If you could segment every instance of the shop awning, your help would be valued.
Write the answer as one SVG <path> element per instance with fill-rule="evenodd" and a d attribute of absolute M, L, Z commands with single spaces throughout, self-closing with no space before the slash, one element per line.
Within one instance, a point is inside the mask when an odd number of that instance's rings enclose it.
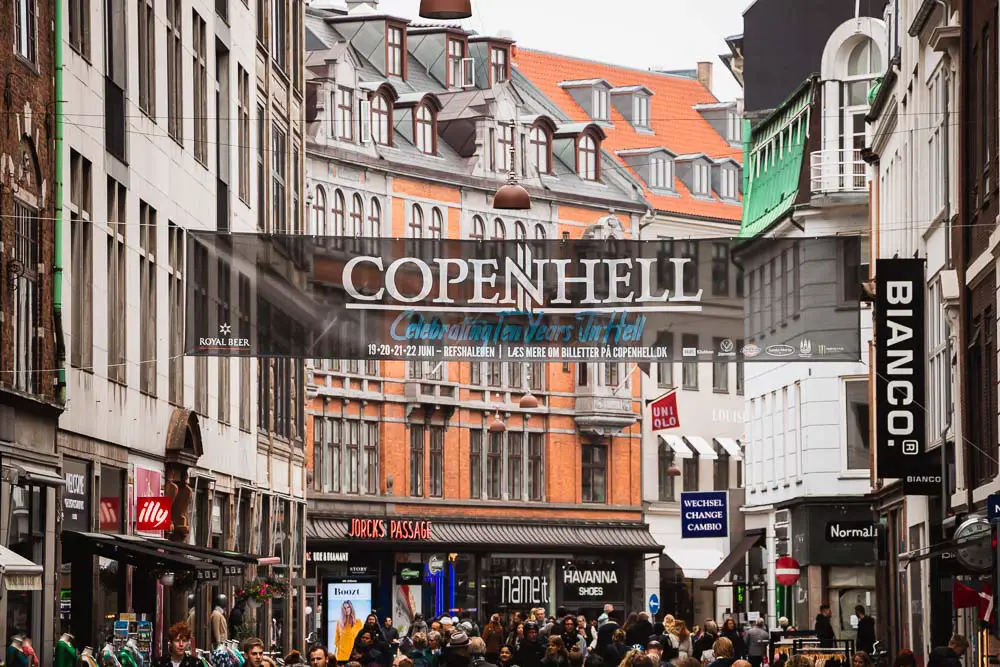
<path fill-rule="evenodd" d="M 742 460 L 742 449 L 739 443 L 735 439 L 723 437 L 714 437 L 715 441 L 728 453 L 730 457 L 736 460 Z"/>
<path fill-rule="evenodd" d="M 478 522 L 433 521 L 430 540 L 395 542 L 381 539 L 379 543 L 389 545 L 433 546 L 437 545 L 474 550 L 522 549 L 558 551 L 571 553 L 588 550 L 626 551 L 648 553 L 658 553 L 663 550 L 650 533 L 647 524 L 640 522 L 564 522 L 552 521 L 533 523 L 491 519 Z M 307 520 L 307 539 L 339 543 L 346 546 L 365 542 L 350 537 L 350 518 L 324 518 L 309 516 Z"/>
<path fill-rule="evenodd" d="M 49 470 L 44 468 L 26 464 L 17 463 L 13 465 L 17 469 L 19 479 L 29 483 L 38 485 L 60 487 L 65 485 L 65 481 L 63 477 L 58 474 L 53 470 Z"/>
<path fill-rule="evenodd" d="M 37 564 L 6 547 L 0 546 L 0 576 L 4 588 L 9 591 L 37 591 L 42 590 L 42 579 L 43 567 Z"/>
<path fill-rule="evenodd" d="M 214 549 L 207 547 L 182 543 L 172 542 L 162 538 L 152 537 L 121 536 L 126 539 L 139 540 L 163 549 L 193 556 L 217 565 L 220 569 L 221 576 L 239 576 L 244 574 L 246 564 L 257 564 L 257 557 L 235 552 Z"/>
<path fill-rule="evenodd" d="M 697 452 L 700 458 L 718 460 L 718 455 L 712 446 L 703 438 L 699 436 L 685 436 L 685 438 Z"/>
<path fill-rule="evenodd" d="M 704 549 L 682 546 L 675 546 L 665 548 L 666 555 L 677 567 L 683 571 L 685 578 L 694 579 L 706 579 L 723 560 L 724 556 L 722 552 L 716 549 Z"/>
<path fill-rule="evenodd" d="M 143 538 L 113 534 L 84 533 L 73 531 L 63 531 L 62 538 L 65 545 L 109 559 L 147 569 L 167 569 L 173 571 L 193 572 L 197 581 L 217 581 L 221 573 L 219 566 L 201 558 L 183 552 L 175 548 L 164 548 Z"/>
<path fill-rule="evenodd" d="M 748 552 L 752 548 L 761 541 L 764 537 L 762 533 L 754 533 L 756 534 L 747 535 L 738 543 L 715 569 L 706 577 L 706 581 L 701 588 L 713 588 L 716 583 L 730 573 L 736 565 Z"/>
<path fill-rule="evenodd" d="M 694 453 L 679 435 L 660 435 L 659 437 L 670 446 L 678 457 L 683 459 L 688 458 L 694 458 Z"/>

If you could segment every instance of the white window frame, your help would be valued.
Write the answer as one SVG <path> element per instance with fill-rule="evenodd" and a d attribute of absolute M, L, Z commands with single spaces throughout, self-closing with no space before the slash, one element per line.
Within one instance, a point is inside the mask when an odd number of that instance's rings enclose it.
<path fill-rule="evenodd" d="M 650 97 L 642 93 L 633 95 L 633 125 L 642 128 L 650 128 Z"/>
<path fill-rule="evenodd" d="M 649 184 L 651 188 L 666 190 L 673 190 L 674 169 L 673 160 L 665 156 L 653 156 L 650 162 L 650 179 Z"/>
<path fill-rule="evenodd" d="M 38 61 L 37 0 L 13 0 L 14 22 L 14 53 L 36 66 Z"/>
<path fill-rule="evenodd" d="M 599 86 L 595 86 L 592 93 L 593 119 L 599 121 L 608 121 L 610 117 L 609 106 L 609 92 L 604 88 Z"/>
<path fill-rule="evenodd" d="M 710 167 L 703 162 L 699 161 L 692 164 L 692 178 L 693 194 L 703 196 L 708 196 L 711 190 L 710 173 Z"/>
<path fill-rule="evenodd" d="M 944 191 L 944 171 L 947 167 L 943 150 L 944 132 L 948 131 L 944 126 L 944 102 L 943 97 L 945 81 L 940 68 L 927 83 L 928 115 L 928 185 L 927 192 L 929 217 L 933 219 L 940 215 L 950 194 Z"/>
<path fill-rule="evenodd" d="M 948 345 L 949 327 L 945 311 L 940 277 L 928 285 L 928 299 L 927 345 L 929 361 L 928 366 L 928 412 L 928 442 L 934 444 L 941 443 L 945 421 L 945 415 L 951 408 L 946 402 L 952 382 L 952 368 L 951 361 L 948 357 Z"/>
<path fill-rule="evenodd" d="M 842 476 L 853 478 L 868 478 L 870 474 L 870 469 L 867 465 L 863 468 L 852 469 L 848 467 L 848 444 L 847 411 L 848 407 L 847 398 L 847 385 L 852 382 L 870 382 L 869 375 L 849 375 L 840 377 L 839 421 L 841 441 L 843 445 L 840 449 L 841 466 Z M 874 444 L 870 442 L 870 447 Z"/>

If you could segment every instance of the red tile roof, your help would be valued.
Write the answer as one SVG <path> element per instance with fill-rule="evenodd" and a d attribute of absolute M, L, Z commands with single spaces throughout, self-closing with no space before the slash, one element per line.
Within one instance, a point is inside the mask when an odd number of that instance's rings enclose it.
<path fill-rule="evenodd" d="M 604 127 L 607 137 L 602 146 L 626 169 L 642 182 L 616 150 L 665 147 L 677 155 L 703 153 L 713 158 L 731 158 L 742 162 L 742 150 L 729 144 L 693 106 L 698 104 L 717 103 L 717 98 L 697 80 L 675 75 L 661 74 L 527 49 L 517 48 L 513 62 L 515 68 L 574 121 L 590 121 L 588 115 L 559 83 L 574 80 L 604 79 L 614 87 L 643 85 L 655 93 L 650 99 L 650 125 L 654 134 L 638 133 L 612 105 L 610 111 L 613 128 Z M 693 197 L 680 179 L 675 177 L 675 188 L 680 197 L 653 194 L 646 188 L 646 197 L 657 210 L 671 213 L 724 220 L 741 221 L 742 205 L 722 202 L 713 192 L 713 201 Z"/>

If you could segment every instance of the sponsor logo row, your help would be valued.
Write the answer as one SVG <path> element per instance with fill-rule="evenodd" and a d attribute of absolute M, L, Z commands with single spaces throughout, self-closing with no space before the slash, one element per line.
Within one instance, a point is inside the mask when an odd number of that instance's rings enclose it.
<path fill-rule="evenodd" d="M 752 343 L 745 345 L 737 352 L 734 342 L 730 339 L 724 339 L 717 350 L 689 347 L 682 348 L 682 356 L 688 358 L 706 355 L 712 355 L 720 357 L 734 357 L 738 353 L 747 358 L 754 358 L 763 354 L 770 357 L 781 358 L 791 357 L 796 355 L 801 358 L 808 358 L 814 356 L 823 356 L 840 354 L 844 352 L 844 348 L 840 346 L 832 346 L 824 344 L 813 344 L 812 340 L 802 339 L 796 347 L 784 344 L 771 345 L 765 348 Z"/>

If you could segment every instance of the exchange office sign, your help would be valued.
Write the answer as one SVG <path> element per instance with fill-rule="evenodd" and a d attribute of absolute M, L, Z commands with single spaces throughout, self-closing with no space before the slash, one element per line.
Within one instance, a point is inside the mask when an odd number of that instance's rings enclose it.
<path fill-rule="evenodd" d="M 682 538 L 711 538 L 728 536 L 728 509 L 727 494 L 724 490 L 710 492 L 682 492 L 681 499 Z"/>
<path fill-rule="evenodd" d="M 609 563 L 597 564 L 567 563 L 562 569 L 559 575 L 562 603 L 624 602 L 626 589 L 625 573 L 616 566 Z"/>
<path fill-rule="evenodd" d="M 875 390 L 876 412 L 877 473 L 880 478 L 903 479 L 904 493 L 929 495 L 936 479 L 939 490 L 940 481 L 926 452 L 926 425 L 923 407 L 926 403 L 926 356 L 924 330 L 926 321 L 925 304 L 925 267 L 923 259 L 879 259 L 877 263 L 875 329 L 876 347 Z"/>

